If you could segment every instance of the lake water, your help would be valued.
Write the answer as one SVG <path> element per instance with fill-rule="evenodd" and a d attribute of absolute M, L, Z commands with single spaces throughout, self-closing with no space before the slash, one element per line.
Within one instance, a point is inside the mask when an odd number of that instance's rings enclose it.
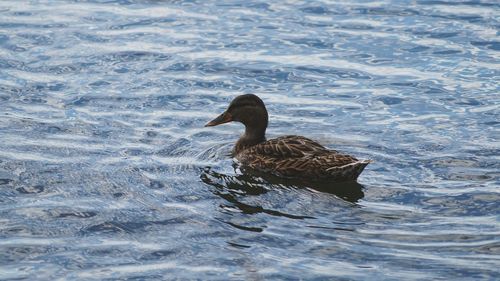
<path fill-rule="evenodd" d="M 5 0 L 0 2 L 0 280 L 143 280 L 147 279 L 260 280 L 280 279 L 393 280 L 499 280 L 500 268 L 500 4 L 496 1 L 275 1 L 29 1 Z M 259 94 L 270 112 L 269 137 L 298 133 L 360 158 L 373 160 L 356 183 L 325 186 L 314 186 L 242 174 L 228 153 L 244 128 L 239 123 L 204 129 L 203 125 L 223 111 L 233 97 L 246 93 Z"/>

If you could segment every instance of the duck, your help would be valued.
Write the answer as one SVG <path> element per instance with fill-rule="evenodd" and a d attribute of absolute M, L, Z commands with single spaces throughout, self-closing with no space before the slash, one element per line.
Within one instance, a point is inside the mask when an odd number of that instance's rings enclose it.
<path fill-rule="evenodd" d="M 371 160 L 359 160 L 352 156 L 325 147 L 317 142 L 305 137 L 296 135 L 288 135 L 266 140 L 266 130 L 268 126 L 268 112 L 264 103 L 256 94 L 244 94 L 234 98 L 224 112 L 206 124 L 205 127 L 216 126 L 230 122 L 241 122 L 245 127 L 245 132 L 237 141 L 232 152 L 233 157 L 244 167 L 262 173 L 269 173 L 279 177 L 318 181 L 355 181 Z"/>

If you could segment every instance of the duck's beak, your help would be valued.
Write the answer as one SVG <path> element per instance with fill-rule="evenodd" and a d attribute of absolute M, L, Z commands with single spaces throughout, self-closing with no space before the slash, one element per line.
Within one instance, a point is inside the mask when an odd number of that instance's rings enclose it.
<path fill-rule="evenodd" d="M 205 127 L 214 126 L 221 125 L 219 124 L 227 123 L 232 121 L 232 116 L 229 112 L 225 112 L 221 114 L 218 117 L 211 121 L 206 124 Z"/>

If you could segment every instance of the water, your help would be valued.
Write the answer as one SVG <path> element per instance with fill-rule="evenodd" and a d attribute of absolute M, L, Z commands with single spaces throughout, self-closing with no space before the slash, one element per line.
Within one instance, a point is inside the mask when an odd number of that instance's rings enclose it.
<path fill-rule="evenodd" d="M 499 279 L 500 269 L 500 144 L 500 70 L 500 6 L 497 1 L 351 1 L 336 3 L 316 1 L 280 1 L 276 3 L 239 1 L 6 1 L 0 1 L 0 279 L 102 280 L 183 279 L 245 280 L 294 279 L 416 280 Z M 258 93 L 270 110 L 269 138 L 287 134 L 302 134 L 327 146 L 366 159 L 374 159 L 354 185 L 312 186 L 242 174 L 228 155 L 243 128 L 235 123 L 208 129 L 202 126 L 223 111 L 232 98 L 242 93 Z"/>

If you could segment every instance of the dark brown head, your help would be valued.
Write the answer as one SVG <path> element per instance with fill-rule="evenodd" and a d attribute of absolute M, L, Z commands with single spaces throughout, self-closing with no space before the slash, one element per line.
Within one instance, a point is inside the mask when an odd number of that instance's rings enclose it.
<path fill-rule="evenodd" d="M 216 118 L 205 125 L 206 126 L 214 126 L 233 121 L 240 122 L 244 124 L 247 130 L 265 130 L 268 124 L 268 114 L 265 106 L 262 100 L 257 96 L 253 94 L 245 94 L 237 97 L 231 102 L 227 110 Z"/>

